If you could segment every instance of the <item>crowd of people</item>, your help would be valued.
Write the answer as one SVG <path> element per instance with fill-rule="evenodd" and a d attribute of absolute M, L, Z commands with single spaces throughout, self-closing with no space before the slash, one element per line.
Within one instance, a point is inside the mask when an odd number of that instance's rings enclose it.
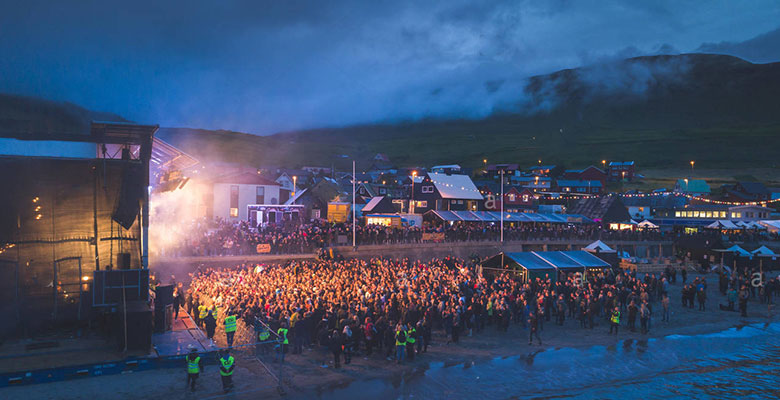
<path fill-rule="evenodd" d="M 170 242 L 159 249 L 161 256 L 217 256 L 258 254 L 258 244 L 268 245 L 267 252 L 273 254 L 290 254 L 313 253 L 322 248 L 352 244 L 352 225 L 317 222 L 305 224 L 270 225 L 257 227 L 251 226 L 247 221 L 235 222 L 219 219 L 211 220 L 201 219 L 192 223 L 181 236 L 181 240 Z M 523 223 L 514 225 L 506 224 L 504 228 L 504 241 L 525 240 L 559 241 L 576 239 L 609 241 L 620 240 L 644 241 L 655 240 L 673 240 L 682 236 L 690 236 L 706 240 L 722 239 L 720 231 L 712 231 L 690 234 L 663 232 L 656 230 L 610 230 L 596 224 L 570 224 Z M 426 225 L 422 227 L 411 227 L 395 228 L 375 225 L 357 226 L 355 238 L 357 246 L 368 245 L 411 243 L 421 243 L 425 241 L 463 242 L 484 241 L 499 241 L 501 233 L 499 224 L 479 223 L 456 223 L 458 224 Z M 442 234 L 425 238 L 423 234 Z M 740 233 L 736 235 L 752 235 L 748 233 Z M 730 239 L 746 239 L 741 236 Z"/>
<path fill-rule="evenodd" d="M 193 274 L 187 301 L 190 311 L 199 307 L 227 310 L 225 315 L 235 315 L 247 326 L 267 326 L 287 343 L 278 347 L 281 359 L 288 350 L 299 355 L 304 347 L 319 345 L 327 348 L 333 353 L 335 366 L 339 367 L 342 356 L 347 365 L 356 351 L 368 357 L 378 354 L 400 363 L 426 352 L 435 331 L 445 332 L 448 342 L 457 343 L 462 335 L 470 336 L 486 329 L 507 331 L 511 324 L 520 324 L 527 330 L 530 345 L 534 339 L 541 345 L 544 324 L 571 325 L 572 318 L 580 329 L 591 329 L 602 324 L 605 333 L 617 334 L 620 328 L 647 333 L 652 329 L 654 315 L 661 314 L 663 322 L 670 319 L 669 285 L 677 284 L 678 270 L 671 266 L 661 273 L 638 276 L 635 272 L 607 269 L 582 275 L 561 273 L 557 280 L 549 276 L 526 282 L 510 270 L 483 274 L 475 263 L 449 257 L 425 262 L 401 259 L 295 261 L 282 265 L 246 265 L 221 269 L 206 268 Z M 692 305 L 688 287 L 692 288 L 702 310 L 707 300 L 707 281 L 703 277 L 687 283 L 687 270 L 680 273 L 684 286 L 682 304 L 687 307 Z M 749 271 L 728 277 L 727 289 L 738 288 L 740 302 L 744 292 L 750 297 L 749 280 L 754 278 Z M 778 283 L 775 277 L 761 293 L 765 301 L 771 302 Z"/>

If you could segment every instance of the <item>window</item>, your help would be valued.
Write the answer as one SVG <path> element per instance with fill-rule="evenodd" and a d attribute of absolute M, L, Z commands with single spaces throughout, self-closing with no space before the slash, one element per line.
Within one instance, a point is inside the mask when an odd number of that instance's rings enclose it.
<path fill-rule="evenodd" d="M 239 186 L 233 184 L 230 188 L 230 217 L 238 217 L 239 197 Z"/>
<path fill-rule="evenodd" d="M 686 215 L 688 218 L 692 218 L 693 216 L 693 211 L 688 211 L 687 210 Z"/>
<path fill-rule="evenodd" d="M 683 213 L 680 211 L 675 211 L 675 217 L 679 218 L 683 216 L 681 214 Z"/>
<path fill-rule="evenodd" d="M 720 214 L 720 218 L 724 218 L 726 217 L 726 213 L 725 211 L 721 211 Z"/>
<path fill-rule="evenodd" d="M 315 219 L 319 219 L 320 217 L 320 210 L 318 209 L 313 209 L 312 212 L 312 218 Z"/>
<path fill-rule="evenodd" d="M 526 202 L 526 204 L 529 200 L 529 196 L 526 194 L 524 194 L 523 197 L 523 202 Z"/>
<path fill-rule="evenodd" d="M 264 204 L 265 202 L 264 201 L 265 189 L 263 186 L 259 186 L 257 187 L 256 188 L 256 203 L 254 204 Z"/>
<path fill-rule="evenodd" d="M 434 187 L 430 185 L 425 185 L 427 186 L 422 186 L 421 192 L 424 193 L 434 193 Z"/>
<path fill-rule="evenodd" d="M 735 212 L 733 213 L 732 214 L 732 218 L 737 219 L 738 219 L 742 217 L 740 212 Z"/>
<path fill-rule="evenodd" d="M 576 189 L 578 190 L 576 191 L 581 192 L 586 192 L 586 188 L 582 187 L 580 187 Z"/>
<path fill-rule="evenodd" d="M 706 214 L 706 218 L 712 218 L 712 213 L 711 211 L 707 211 Z"/>
<path fill-rule="evenodd" d="M 415 201 L 415 207 L 422 208 L 427 208 L 427 201 Z"/>
<path fill-rule="evenodd" d="M 516 201 L 516 195 L 513 193 L 508 195 L 508 201 L 512 202 Z"/>
<path fill-rule="evenodd" d="M 700 216 L 700 212 L 698 211 L 693 211 L 693 217 L 698 218 Z"/>

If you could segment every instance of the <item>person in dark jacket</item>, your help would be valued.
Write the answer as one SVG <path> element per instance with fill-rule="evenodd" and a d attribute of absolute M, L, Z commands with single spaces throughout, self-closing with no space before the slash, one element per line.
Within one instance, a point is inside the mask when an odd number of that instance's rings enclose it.
<path fill-rule="evenodd" d="M 205 317 L 204 322 L 208 339 L 212 341 L 213 343 L 213 339 L 215 332 L 215 331 L 217 324 L 215 317 L 213 315 L 212 311 L 209 311 L 207 316 Z"/>
<path fill-rule="evenodd" d="M 340 360 L 342 351 L 343 341 L 341 335 L 338 331 L 334 329 L 331 333 L 328 339 L 328 348 L 332 353 L 334 357 L 334 368 L 340 368 Z"/>
<path fill-rule="evenodd" d="M 539 320 L 537 316 L 534 312 L 530 312 L 528 321 L 529 323 L 529 345 L 531 345 L 534 335 L 537 339 L 540 346 L 542 344 L 541 339 L 538 332 L 539 326 Z"/>

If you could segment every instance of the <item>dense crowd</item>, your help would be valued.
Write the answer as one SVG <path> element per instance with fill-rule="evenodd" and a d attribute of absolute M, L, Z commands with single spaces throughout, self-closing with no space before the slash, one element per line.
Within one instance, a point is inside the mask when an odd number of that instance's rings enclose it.
<path fill-rule="evenodd" d="M 254 227 L 247 222 L 233 222 L 219 219 L 213 220 L 196 220 L 182 235 L 182 239 L 161 247 L 161 256 L 212 256 L 257 254 L 257 244 L 268 244 L 270 254 L 289 254 L 312 253 L 324 247 L 352 244 L 352 225 L 317 222 L 306 224 L 273 225 Z M 504 224 L 504 241 L 518 240 L 527 241 L 533 240 L 558 241 L 575 239 L 608 241 L 619 240 L 645 241 L 650 240 L 673 240 L 682 236 L 690 236 L 706 240 L 723 238 L 720 232 L 712 231 L 690 234 L 663 232 L 656 230 L 609 230 L 595 224 L 542 224 L 525 223 L 516 225 Z M 498 241 L 501 234 L 499 224 L 475 223 L 459 223 L 416 227 L 393 228 L 375 225 L 357 226 L 355 238 L 357 246 L 368 245 L 410 243 L 419 243 L 433 240 L 451 242 Z M 746 242 L 777 239 L 772 234 L 736 233 L 723 239 Z M 442 234 L 434 239 L 423 237 L 426 233 Z"/>
<path fill-rule="evenodd" d="M 435 331 L 446 333 L 449 342 L 457 343 L 461 335 L 471 335 L 486 329 L 507 330 L 511 324 L 521 324 L 528 332 L 530 345 L 533 338 L 540 342 L 544 323 L 564 324 L 572 318 L 581 329 L 591 329 L 600 324 L 610 325 L 609 332 L 617 334 L 620 326 L 647 334 L 656 315 L 661 314 L 662 321 L 669 321 L 671 302 L 667 289 L 680 278 L 684 286 L 682 304 L 692 307 L 694 298 L 703 310 L 707 300 L 707 280 L 701 277 L 687 282 L 687 271 L 670 267 L 658 275 L 646 274 L 640 277 L 635 273 L 608 269 L 586 275 L 562 273 L 557 282 L 548 276 L 524 283 L 517 274 L 506 271 L 482 274 L 480 267 L 452 257 L 425 262 L 387 259 L 291 262 L 285 265 L 244 265 L 233 268 L 200 270 L 193 275 L 187 305 L 192 312 L 202 305 L 218 308 L 241 318 L 246 326 L 252 326 L 259 320 L 274 333 L 283 331 L 293 354 L 300 353 L 304 347 L 319 344 L 333 351 L 336 367 L 343 354 L 346 363 L 357 350 L 368 357 L 377 352 L 383 357 L 394 356 L 398 362 L 426 351 Z M 735 301 L 746 304 L 750 295 L 750 272 L 726 277 L 726 290 L 737 290 Z M 776 278 L 758 291 L 762 301 L 771 302 L 778 285 Z M 288 346 L 279 348 L 283 356 Z"/>

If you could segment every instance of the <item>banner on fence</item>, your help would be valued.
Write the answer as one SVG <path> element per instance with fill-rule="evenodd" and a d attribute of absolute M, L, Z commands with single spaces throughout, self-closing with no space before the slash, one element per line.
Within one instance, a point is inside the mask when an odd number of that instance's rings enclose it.
<path fill-rule="evenodd" d="M 444 233 L 442 232 L 437 232 L 433 233 L 423 233 L 422 236 L 422 240 L 425 241 L 430 241 L 439 242 L 444 241 Z"/>
<path fill-rule="evenodd" d="M 271 245 L 266 243 L 267 244 L 258 244 L 256 248 L 257 253 L 259 254 L 263 254 L 270 253 L 271 251 Z"/>

